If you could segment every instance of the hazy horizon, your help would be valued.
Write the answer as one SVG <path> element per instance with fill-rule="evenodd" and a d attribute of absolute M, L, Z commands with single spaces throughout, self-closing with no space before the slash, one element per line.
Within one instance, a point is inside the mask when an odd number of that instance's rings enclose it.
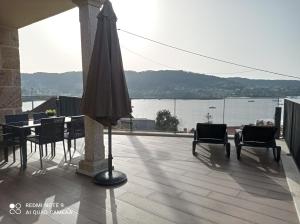
<path fill-rule="evenodd" d="M 117 26 L 122 29 L 166 43 L 174 46 L 242 64 L 300 77 L 300 28 L 299 24 L 300 18 L 300 2 L 296 0 L 287 1 L 271 0 L 236 1 L 232 0 L 225 1 L 209 0 L 191 0 L 184 2 L 177 0 L 155 0 L 151 1 L 141 0 L 111 0 L 118 18 Z M 79 15 L 79 10 L 76 8 L 23 28 L 19 30 L 21 67 L 21 73 L 32 73 L 42 71 L 48 72 L 81 71 L 81 53 Z M 145 41 L 119 31 L 119 35 L 124 65 L 124 69 L 137 71 L 150 70 L 180 70 L 223 77 L 240 77 L 252 79 L 289 79 L 287 78 L 224 64 L 180 52 Z"/>
<path fill-rule="evenodd" d="M 168 69 L 154 70 L 149 69 L 149 70 L 136 71 L 132 70 L 123 70 L 126 72 L 135 72 L 139 73 L 152 71 L 156 72 L 165 71 L 180 71 L 188 73 L 192 73 L 196 75 L 202 75 L 213 76 L 221 78 L 242 78 L 254 80 L 279 80 L 286 81 L 286 80 L 290 81 L 292 79 L 268 79 L 260 78 L 242 77 L 238 76 L 222 77 L 212 74 L 198 73 L 190 71 L 182 70 L 172 70 Z M 73 71 L 53 72 L 45 72 L 41 71 L 33 72 L 21 72 L 21 74 L 28 74 L 33 75 L 38 73 L 53 74 L 62 74 L 75 72 L 75 73 L 80 72 L 82 73 L 82 71 L 80 70 L 75 71 L 75 70 Z M 292 80 L 295 81 L 300 82 L 300 80 Z"/>

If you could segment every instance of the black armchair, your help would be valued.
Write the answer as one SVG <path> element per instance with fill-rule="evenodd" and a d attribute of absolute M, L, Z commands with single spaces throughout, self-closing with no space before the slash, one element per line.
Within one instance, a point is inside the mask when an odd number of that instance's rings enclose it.
<path fill-rule="evenodd" d="M 278 162 L 280 161 L 281 153 L 281 147 L 276 145 L 275 135 L 277 130 L 277 128 L 273 126 L 259 126 L 245 125 L 242 130 L 241 132 L 237 132 L 235 135 L 235 143 L 237 155 L 237 159 L 240 160 L 241 152 L 242 147 L 245 146 L 254 147 L 271 148 L 273 149 L 273 153 L 274 159 Z"/>
<path fill-rule="evenodd" d="M 5 118 L 5 123 L 8 124 L 22 122 L 28 122 L 29 118 L 29 115 L 27 114 L 17 114 L 13 115 L 6 115 Z"/>
<path fill-rule="evenodd" d="M 39 145 L 40 156 L 40 160 L 41 168 L 43 168 L 42 160 L 43 154 L 43 145 L 50 144 L 51 144 L 51 152 L 52 156 L 55 156 L 55 143 L 58 142 L 62 141 L 63 143 L 64 154 L 65 160 L 66 162 L 66 154 L 64 140 L 64 125 L 65 117 L 59 117 L 57 118 L 47 118 L 41 119 L 41 125 L 39 130 L 39 134 L 34 136 L 28 136 L 27 140 Z"/>
<path fill-rule="evenodd" d="M 70 154 L 71 140 L 74 140 L 74 150 L 76 150 L 76 139 L 85 137 L 84 120 L 84 116 L 82 115 L 78 116 L 73 116 L 71 117 L 71 121 L 67 123 L 67 131 L 64 136 L 65 140 L 66 138 L 68 142 L 68 150 Z"/>
<path fill-rule="evenodd" d="M 227 125 L 225 124 L 215 124 L 201 123 L 197 123 L 196 129 L 194 133 L 194 138 L 192 150 L 194 156 L 197 143 L 200 143 L 222 144 L 225 146 L 226 155 L 229 159 L 230 155 L 230 144 L 228 141 L 227 129 Z"/>
<path fill-rule="evenodd" d="M 32 115 L 34 123 L 37 124 L 35 123 L 40 123 L 41 121 L 41 119 L 48 118 L 48 116 L 45 112 L 41 112 L 39 113 L 35 113 Z M 39 135 L 40 131 L 40 127 L 35 127 L 34 129 L 35 135 Z M 47 149 L 47 143 L 46 145 L 46 156 L 48 152 Z M 31 153 L 32 151 L 32 141 L 31 143 Z M 36 151 L 36 143 L 35 145 L 35 153 Z"/>
<path fill-rule="evenodd" d="M 19 126 L 17 125 L 22 125 L 30 120 L 28 114 L 16 114 L 14 115 L 6 115 L 5 118 L 5 123 L 6 124 L 2 125 L 3 141 L 2 145 L 3 145 L 6 163 L 8 160 L 8 150 L 11 146 L 12 147 L 13 153 L 13 160 L 15 163 L 15 153 L 16 147 L 21 145 L 20 144 L 19 133 L 16 133 L 16 130 L 9 126 L 10 125 Z M 29 130 L 24 134 L 29 135 L 31 134 L 30 130 Z M 22 154 L 20 149 L 20 158 L 22 161 Z"/>
<path fill-rule="evenodd" d="M 7 139 L 11 137 L 10 135 L 11 135 L 10 133 L 6 134 L 2 133 L 1 136 L 2 140 L 0 142 L 0 147 L 1 151 L 3 151 L 5 162 L 8 162 L 8 147 L 9 145 Z M 15 163 L 15 147 L 13 150 L 13 159 Z"/>
<path fill-rule="evenodd" d="M 40 123 L 41 119 L 48 118 L 48 115 L 46 113 L 42 112 L 40 113 L 35 113 L 31 116 L 33 116 L 34 123 Z"/>

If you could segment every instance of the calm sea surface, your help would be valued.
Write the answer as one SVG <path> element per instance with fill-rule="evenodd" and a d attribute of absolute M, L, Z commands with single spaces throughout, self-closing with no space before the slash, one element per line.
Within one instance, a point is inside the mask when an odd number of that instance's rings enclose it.
<path fill-rule="evenodd" d="M 180 131 L 184 128 L 190 129 L 194 127 L 197 122 L 207 122 L 208 119 L 214 123 L 223 123 L 223 118 L 225 123 L 230 126 L 236 126 L 244 124 L 255 123 L 257 119 L 274 119 L 275 107 L 279 106 L 283 107 L 283 99 L 273 98 L 226 98 L 226 100 L 192 100 L 154 99 L 136 99 L 132 100 L 133 110 L 133 116 L 136 118 L 146 118 L 155 120 L 156 114 L 159 110 L 166 109 L 170 111 L 172 115 L 176 115 L 180 122 L 179 127 Z M 31 102 L 23 102 L 23 111 L 30 110 L 32 106 Z M 34 107 L 40 105 L 44 101 L 34 101 Z"/>

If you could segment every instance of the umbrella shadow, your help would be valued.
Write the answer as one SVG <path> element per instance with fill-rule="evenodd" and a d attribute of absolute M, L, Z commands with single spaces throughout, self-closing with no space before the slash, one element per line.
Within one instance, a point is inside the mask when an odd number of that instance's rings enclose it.
<path fill-rule="evenodd" d="M 147 162 L 149 160 L 148 159 L 152 160 L 156 158 L 153 158 L 153 154 L 150 149 L 146 148 L 148 147 L 142 143 L 138 137 L 134 136 L 130 136 L 128 137 L 134 149 L 141 159 L 141 160 L 146 168 L 148 168 L 148 172 L 151 176 L 154 182 L 157 178 L 162 179 L 164 179 L 164 184 L 162 185 L 170 186 L 168 187 L 175 189 L 172 191 L 171 189 L 168 193 L 168 196 L 172 196 L 170 197 L 165 197 L 166 202 L 166 206 L 171 207 L 172 207 L 173 201 L 169 200 L 169 198 L 173 197 L 178 196 L 178 191 L 175 184 L 174 185 L 174 180 L 169 178 L 165 173 L 165 172 L 158 164 L 155 169 L 155 170 Z M 173 214 L 175 217 L 176 222 L 181 223 L 185 223 L 186 219 L 182 217 L 179 213 L 175 212 Z M 182 211 L 186 210 L 184 206 L 185 205 L 178 205 L 173 209 L 178 209 Z M 195 218 L 195 222 L 199 221 L 199 216 L 198 218 L 194 217 Z M 145 157 L 148 158 L 147 160 L 144 160 Z M 160 183 L 160 180 L 156 182 Z M 144 150 L 139 150 L 141 148 Z M 159 160 L 163 159 L 165 158 L 159 158 L 161 159 Z M 164 155 L 166 155 L 165 152 Z M 156 174 L 159 173 L 159 175 Z"/>
<path fill-rule="evenodd" d="M 117 205 L 115 201 L 115 197 L 114 190 L 112 187 L 109 191 L 110 193 L 110 203 L 111 207 L 112 221 L 113 224 L 118 224 L 117 209 Z"/>
<path fill-rule="evenodd" d="M 84 192 L 81 196 L 82 199 L 78 210 L 79 214 L 84 213 L 85 214 L 90 212 L 89 217 L 92 220 L 97 222 L 98 223 L 104 224 L 108 223 L 117 224 L 119 223 L 117 205 L 115 195 L 115 190 L 122 185 L 117 186 L 119 187 L 115 187 L 107 188 L 98 186 L 93 183 L 93 188 L 98 189 L 96 188 L 101 189 L 101 193 L 97 192 L 95 196 L 89 193 L 91 192 Z M 94 207 L 97 212 L 91 212 L 90 205 L 91 202 L 95 204 L 95 207 Z M 80 224 L 83 222 L 79 220 L 78 219 L 77 223 Z"/>

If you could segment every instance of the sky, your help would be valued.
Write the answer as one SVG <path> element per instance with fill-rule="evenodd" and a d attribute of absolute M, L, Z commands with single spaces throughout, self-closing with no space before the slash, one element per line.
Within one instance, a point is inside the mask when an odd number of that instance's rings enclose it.
<path fill-rule="evenodd" d="M 118 18 L 117 27 L 136 34 L 180 48 L 228 61 L 290 75 L 300 77 L 300 0 L 292 0 L 188 0 L 184 1 L 174 0 L 111 0 Z M 81 54 L 79 10 L 76 8 L 20 29 L 19 30 L 21 73 L 81 71 Z M 148 70 L 181 70 L 214 75 L 222 77 L 240 77 L 262 79 L 289 79 L 283 77 L 213 61 L 197 56 L 188 54 L 147 41 L 119 31 L 119 36 L 125 70 L 143 71 Z"/>

